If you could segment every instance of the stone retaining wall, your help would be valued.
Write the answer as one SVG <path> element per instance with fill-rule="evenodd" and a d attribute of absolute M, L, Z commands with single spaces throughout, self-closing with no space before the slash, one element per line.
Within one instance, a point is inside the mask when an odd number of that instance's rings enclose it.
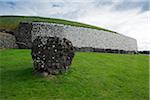
<path fill-rule="evenodd" d="M 51 36 L 64 37 L 70 40 L 73 44 L 73 46 L 78 47 L 89 47 L 96 48 L 111 49 L 115 49 L 129 51 L 137 51 L 137 43 L 135 39 L 119 34 L 105 31 L 101 30 L 99 30 L 87 28 L 78 27 L 65 25 L 61 24 L 47 23 L 43 23 L 35 22 L 31 24 L 33 26 L 31 31 L 32 37 L 32 42 L 36 37 L 37 36 L 41 36 L 39 35 L 46 36 Z"/>
<path fill-rule="evenodd" d="M 96 49 L 97 48 L 108 50 L 115 50 L 130 51 L 137 52 L 137 42 L 135 39 L 116 33 L 114 33 L 106 31 L 93 29 L 80 27 L 65 25 L 61 24 L 49 23 L 37 22 L 34 22 L 30 23 L 21 23 L 19 27 L 16 36 L 16 37 L 18 41 L 16 41 L 24 44 L 28 47 L 26 48 L 31 48 L 32 46 L 32 42 L 37 36 L 41 36 L 58 37 L 65 38 L 71 41 L 74 47 L 80 48 L 86 48 L 91 47 Z M 85 49 L 83 50 L 87 51 Z M 19 34 L 19 38 L 18 36 Z"/>

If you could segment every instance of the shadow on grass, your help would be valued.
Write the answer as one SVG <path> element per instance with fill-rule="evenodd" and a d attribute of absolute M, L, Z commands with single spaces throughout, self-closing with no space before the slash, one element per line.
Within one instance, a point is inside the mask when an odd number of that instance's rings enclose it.
<path fill-rule="evenodd" d="M 4 84 L 9 82 L 10 83 L 12 84 L 14 81 L 14 83 L 18 82 L 22 82 L 29 81 L 36 79 L 40 79 L 42 77 L 36 76 L 33 74 L 33 69 L 31 68 L 24 68 L 20 69 L 22 68 L 15 70 L 10 70 L 2 71 L 0 77 L 1 75 L 1 83 L 5 83 Z"/>
<path fill-rule="evenodd" d="M 31 67 L 27 67 L 29 68 L 21 68 L 14 70 L 16 69 L 12 70 L 6 70 L 1 72 L 0 74 L 1 82 L 2 84 L 6 84 L 11 83 L 11 84 L 16 83 L 27 82 L 32 81 L 32 82 L 40 80 L 43 80 L 41 79 L 45 80 L 45 79 L 53 81 L 59 79 L 63 77 L 67 77 L 69 75 L 73 73 L 74 69 L 72 68 L 71 68 L 66 72 L 62 74 L 56 75 L 50 75 L 46 77 L 41 76 L 36 74 L 33 72 L 33 68 Z"/>

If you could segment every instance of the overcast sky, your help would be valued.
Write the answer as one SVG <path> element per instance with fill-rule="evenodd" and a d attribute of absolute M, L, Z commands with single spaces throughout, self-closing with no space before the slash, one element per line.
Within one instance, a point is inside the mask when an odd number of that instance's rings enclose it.
<path fill-rule="evenodd" d="M 20 15 L 39 16 L 50 17 L 67 19 L 71 20 L 85 23 L 98 26 L 118 32 L 127 36 L 133 37 L 133 38 L 137 39 L 138 45 L 138 49 L 141 50 L 150 50 L 150 23 L 147 22 L 150 21 L 150 12 L 149 8 L 150 0 L 0 0 L 0 15 Z"/>

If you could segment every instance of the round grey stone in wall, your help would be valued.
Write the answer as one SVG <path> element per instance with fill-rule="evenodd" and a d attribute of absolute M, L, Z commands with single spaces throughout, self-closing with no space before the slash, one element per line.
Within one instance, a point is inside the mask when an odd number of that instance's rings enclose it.
<path fill-rule="evenodd" d="M 17 48 L 17 46 L 15 36 L 12 35 L 8 33 L 0 32 L 0 48 Z"/>
<path fill-rule="evenodd" d="M 74 56 L 74 50 L 72 44 L 69 40 L 65 39 L 66 38 L 51 37 L 43 36 L 45 37 L 39 36 L 33 41 L 32 50 L 32 52 L 31 53 L 34 65 L 34 70 L 35 72 L 40 74 L 46 76 L 49 74 L 59 74 L 67 71 L 69 67 L 71 64 L 72 60 Z"/>

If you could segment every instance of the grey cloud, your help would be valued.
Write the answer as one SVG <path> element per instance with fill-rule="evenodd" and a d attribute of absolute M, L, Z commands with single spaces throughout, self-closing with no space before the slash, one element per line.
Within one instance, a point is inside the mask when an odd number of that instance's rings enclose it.
<path fill-rule="evenodd" d="M 113 10 L 120 11 L 124 11 L 133 9 L 140 8 L 141 9 L 141 13 L 142 12 L 149 10 L 149 6 L 150 2 L 149 0 L 113 0 L 115 1 L 111 0 L 102 0 L 98 1 L 100 0 L 95 0 L 95 2 L 93 2 L 94 5 L 98 7 L 107 6 L 105 7 L 115 6 L 111 9 Z"/>
<path fill-rule="evenodd" d="M 149 8 L 149 4 L 150 2 L 148 0 L 146 1 L 139 1 L 135 2 L 129 1 L 124 1 L 117 5 L 116 5 L 115 9 L 118 10 L 128 10 L 138 8 L 142 9 L 140 10 L 143 11 L 147 11 Z"/>

